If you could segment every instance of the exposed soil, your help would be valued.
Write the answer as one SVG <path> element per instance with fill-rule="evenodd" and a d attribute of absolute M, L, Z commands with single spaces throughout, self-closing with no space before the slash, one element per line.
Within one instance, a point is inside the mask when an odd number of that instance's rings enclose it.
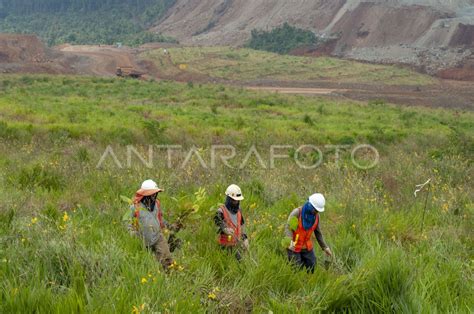
<path fill-rule="evenodd" d="M 474 25 L 467 25 L 460 23 L 456 31 L 451 39 L 450 44 L 452 46 L 460 46 L 470 48 L 474 48 Z"/>
<path fill-rule="evenodd" d="M 405 105 L 420 105 L 432 107 L 454 108 L 470 110 L 474 110 L 474 90 L 472 82 L 465 82 L 449 80 L 440 80 L 438 84 L 431 86 L 415 87 L 417 86 L 396 86 L 359 84 L 351 83 L 342 83 L 330 81 L 310 82 L 290 82 L 262 81 L 248 82 L 247 85 L 263 90 L 285 93 L 303 94 L 310 95 L 327 95 L 350 100 L 371 101 L 376 100 L 384 102 Z"/>
<path fill-rule="evenodd" d="M 267 91 L 279 93 L 284 94 L 299 94 L 318 95 L 322 95 L 341 94 L 347 92 L 347 90 L 339 89 L 316 88 L 306 88 L 284 87 L 276 87 L 250 86 L 246 89 L 252 90 Z"/>
<path fill-rule="evenodd" d="M 36 36 L 28 35 L 0 34 L 0 73 L 38 73 L 61 74 L 69 74 L 74 72 L 69 65 L 74 63 L 78 59 L 75 57 L 69 58 L 65 58 L 55 50 L 47 48 Z"/>
<path fill-rule="evenodd" d="M 407 44 L 412 44 L 432 25 L 434 21 L 442 17 L 442 13 L 428 7 L 420 6 L 404 6 L 397 8 L 387 6 L 383 6 L 373 3 L 361 3 L 355 10 L 346 12 L 333 27 L 332 31 L 341 34 L 335 52 L 340 53 L 353 48 L 362 47 L 388 46 L 402 43 Z"/>
<path fill-rule="evenodd" d="M 140 59 L 138 55 L 145 50 L 168 47 L 170 45 L 147 45 L 138 49 L 124 48 L 118 48 L 111 46 L 75 46 L 65 45 L 51 49 L 46 48 L 34 36 L 12 35 L 0 35 L 0 73 L 37 73 L 60 74 L 73 74 L 103 76 L 115 76 L 117 67 L 131 67 L 145 74 L 145 78 L 173 80 L 183 82 L 206 83 L 220 83 L 252 89 L 286 94 L 327 95 L 334 97 L 366 101 L 378 99 L 390 103 L 409 105 L 422 105 L 440 107 L 460 108 L 474 110 L 474 90 L 472 81 L 463 81 L 440 80 L 437 85 L 423 87 L 374 85 L 342 83 L 329 79 L 318 81 L 304 82 L 261 80 L 242 82 L 218 79 L 203 75 L 194 74 L 187 71 L 177 69 L 172 75 L 163 75 L 152 62 Z M 473 79 L 474 57 L 465 65 L 439 73 L 439 77 L 462 79 Z"/>
<path fill-rule="evenodd" d="M 337 13 L 345 5 L 346 0 L 313 0 L 309 1 L 265 0 L 205 0 L 201 1 L 189 0 L 178 0 L 165 17 L 152 29 L 177 38 L 182 44 L 217 45 L 241 45 L 248 40 L 252 29 L 271 29 L 287 22 L 298 27 L 310 29 L 315 31 L 326 28 Z"/>
<path fill-rule="evenodd" d="M 396 63 L 409 64 L 421 69 L 432 75 L 442 70 L 453 68 L 470 55 L 474 41 L 474 0 L 313 0 L 309 1 L 265 0 L 179 0 L 151 30 L 175 37 L 184 45 L 220 45 L 241 46 L 247 42 L 253 29 L 270 30 L 286 22 L 301 28 L 311 30 L 326 39 L 333 39 L 328 45 L 299 49 L 295 54 L 312 55 L 328 54 L 340 57 L 379 63 Z"/>
<path fill-rule="evenodd" d="M 75 46 L 68 45 L 58 48 L 65 56 L 74 56 L 85 57 L 81 63 L 75 65 L 78 74 L 84 74 L 104 76 L 115 76 L 117 67 L 121 67 L 134 68 L 138 70 L 140 69 L 133 56 L 134 50 L 127 48 L 116 48 L 112 46 Z"/>
<path fill-rule="evenodd" d="M 446 79 L 465 81 L 470 81 L 474 82 L 474 56 L 468 59 L 462 64 L 456 67 L 443 70 L 437 73 L 437 76 L 441 78 Z M 473 90 L 474 88 L 474 83 L 473 83 Z"/>
<path fill-rule="evenodd" d="M 336 47 L 337 43 L 337 39 L 331 39 L 314 46 L 306 46 L 297 48 L 292 50 L 289 54 L 299 56 L 315 57 L 324 56 L 329 56 L 332 54 Z"/>

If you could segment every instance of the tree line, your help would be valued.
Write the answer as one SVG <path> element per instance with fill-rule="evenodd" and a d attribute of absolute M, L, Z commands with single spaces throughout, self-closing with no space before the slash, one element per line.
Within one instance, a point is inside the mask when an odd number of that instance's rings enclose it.
<path fill-rule="evenodd" d="M 27 33 L 39 35 L 47 44 L 52 45 L 65 43 L 80 44 L 112 44 L 116 42 L 122 42 L 126 44 L 135 45 L 156 41 L 175 41 L 159 34 L 148 32 L 147 29 L 162 16 L 177 0 L 17 0 L 13 1 L 7 0 L 0 0 L 0 32 L 15 33 Z"/>
<path fill-rule="evenodd" d="M 55 13 L 67 11 L 74 11 L 87 12 L 121 7 L 131 9 L 137 12 L 146 10 L 151 7 L 161 6 L 162 7 L 167 7 L 175 2 L 174 0 L 13 0 L 0 0 L 0 8 L 4 16 L 11 14 L 26 15 L 36 13 Z"/>

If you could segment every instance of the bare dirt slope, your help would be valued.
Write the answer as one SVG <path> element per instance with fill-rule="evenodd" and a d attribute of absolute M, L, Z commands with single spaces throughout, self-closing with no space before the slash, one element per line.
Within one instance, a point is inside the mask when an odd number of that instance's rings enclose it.
<path fill-rule="evenodd" d="M 69 64 L 74 61 L 61 58 L 60 53 L 46 47 L 36 36 L 30 35 L 0 34 L 0 73 L 48 73 L 52 74 L 67 73 L 74 73 Z"/>
<path fill-rule="evenodd" d="M 35 35 L 29 35 L 19 36 L 11 34 L 5 34 L 0 37 L 0 47 L 2 47 L 0 54 L 0 62 L 3 63 L 28 62 L 41 62 L 48 58 L 51 53 L 40 41 Z"/>
<path fill-rule="evenodd" d="M 324 29 L 331 21 L 347 0 L 317 0 L 307 1 L 299 0 L 293 1 L 279 0 L 275 1 L 261 0 L 206 0 L 202 1 L 186 0 L 178 0 L 175 6 L 169 10 L 169 14 L 153 29 L 178 38 L 183 44 L 224 45 L 241 45 L 247 40 L 252 29 L 270 29 L 287 22 L 293 25 L 314 30 Z"/>
<path fill-rule="evenodd" d="M 436 0 L 320 0 L 309 1 L 303 0 L 295 0 L 291 1 L 279 0 L 270 1 L 266 0 L 204 0 L 200 1 L 190 0 L 178 0 L 174 7 L 169 10 L 168 15 L 155 26 L 154 30 L 177 37 L 183 44 L 222 45 L 241 45 L 247 40 L 252 29 L 270 29 L 285 22 L 307 29 L 326 34 L 335 33 L 343 30 L 345 38 L 358 32 L 360 29 L 349 29 L 342 27 L 350 21 L 355 28 L 361 25 L 377 27 L 369 37 L 367 44 L 406 43 L 412 42 L 421 36 L 437 19 L 446 18 L 458 18 L 463 17 L 474 24 L 474 20 L 467 13 L 474 5 L 474 0 L 452 0 L 448 1 Z"/>
<path fill-rule="evenodd" d="M 334 38 L 329 49 L 323 48 L 324 52 L 343 57 L 374 62 L 411 64 L 433 75 L 440 70 L 459 67 L 473 52 L 474 48 L 474 0 L 316 0 L 312 1 L 302 0 L 200 0 L 178 0 L 168 13 L 152 30 L 176 37 L 182 44 L 199 45 L 242 45 L 248 40 L 252 29 L 265 29 L 269 30 L 286 22 L 298 27 L 311 30 L 326 38 Z"/>
<path fill-rule="evenodd" d="M 404 6 L 397 8 L 386 6 L 375 5 L 371 3 L 362 3 L 352 11 L 347 11 L 338 21 L 331 30 L 340 34 L 338 45 L 336 48 L 336 52 L 362 47 L 387 46 L 400 44 L 398 43 L 412 44 L 429 29 L 433 22 L 442 17 L 442 13 L 429 7 L 417 6 Z"/>
<path fill-rule="evenodd" d="M 138 50 L 129 48 L 118 48 L 111 46 L 77 46 L 65 45 L 53 48 L 46 47 L 36 36 L 28 35 L 0 34 L 0 73 L 36 73 L 59 74 L 73 74 L 107 76 L 115 76 L 117 67 L 127 67 L 148 73 L 147 64 L 138 61 L 135 55 Z"/>
<path fill-rule="evenodd" d="M 139 67 L 135 61 L 133 55 L 133 49 L 127 48 L 117 48 L 110 46 L 94 46 L 86 45 L 76 46 L 67 45 L 59 48 L 59 50 L 67 56 L 78 56 L 85 57 L 80 64 L 75 64 L 78 74 L 89 74 L 103 76 L 115 76 L 117 67 L 128 67 L 138 69 Z"/>

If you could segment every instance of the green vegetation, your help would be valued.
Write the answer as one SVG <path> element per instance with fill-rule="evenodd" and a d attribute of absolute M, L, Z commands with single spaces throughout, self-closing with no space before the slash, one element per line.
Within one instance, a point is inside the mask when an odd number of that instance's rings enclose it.
<path fill-rule="evenodd" d="M 113 44 L 117 42 L 132 45 L 139 45 L 147 42 L 164 41 L 174 41 L 174 40 L 155 33 L 148 32 L 147 29 L 166 12 L 168 8 L 174 4 L 175 0 L 130 0 L 122 1 L 116 0 L 108 1 L 86 0 L 59 1 L 51 0 L 35 1 L 5 1 L 1 0 L 0 5 L 3 9 L 0 18 L 0 31 L 10 33 L 26 33 L 37 34 L 50 45 L 55 45 L 64 43 L 79 44 Z"/>
<path fill-rule="evenodd" d="M 222 86 L 78 77 L 0 76 L 0 228 L 0 311 L 5 313 L 28 312 L 244 312 L 250 310 L 257 312 L 440 312 L 470 313 L 474 307 L 473 260 L 473 171 L 472 158 L 474 138 L 473 112 L 397 106 L 381 103 L 368 104 L 251 92 Z M 167 275 L 138 240 L 129 236 L 121 221 L 127 206 L 119 196 L 131 196 L 143 179 L 154 178 L 167 190 L 161 195 L 167 220 L 173 222 L 178 212 L 192 204 L 200 203 L 199 220 L 190 221 L 179 235 L 184 246 L 173 254 L 178 264 Z M 325 261 L 320 250 L 316 250 L 318 266 L 314 276 L 295 271 L 286 262 L 286 254 L 281 245 L 286 216 L 315 190 L 327 195 L 327 208 L 321 219 L 321 228 L 336 257 L 332 263 Z M 242 204 L 250 237 L 251 255 L 239 263 L 218 248 L 212 218 L 216 205 L 222 201 L 224 188 L 231 182 L 241 185 L 245 198 Z M 209 165 L 211 143 L 236 145 L 237 157 L 229 162 L 238 167 L 251 144 L 255 144 L 268 169 L 261 168 L 253 156 L 244 169 L 228 168 L 218 161 L 215 169 L 200 167 L 197 157 L 181 168 L 189 149 L 196 145 L 205 162 Z M 277 159 L 274 170 L 269 168 L 269 146 L 315 144 L 323 150 L 324 160 L 320 167 L 310 170 L 300 169 L 291 159 Z M 372 143 L 380 153 L 380 163 L 371 170 L 357 169 L 350 161 L 350 148 L 341 149 L 339 164 L 334 159 L 334 150 L 324 144 Z M 128 169 L 125 151 L 130 143 L 147 159 L 149 144 L 183 145 L 183 149 L 173 153 L 172 168 L 166 167 L 166 151 L 155 150 L 154 165 L 150 170 L 134 156 Z M 430 178 L 434 179 L 427 200 L 423 232 L 421 228 L 426 191 L 413 198 L 414 186 Z M 97 163 L 109 144 L 124 168 L 117 168 L 110 157 L 97 169 Z M 314 162 L 314 154 L 302 152 L 301 161 Z M 279 149 L 278 154 L 295 155 L 293 149 Z"/>
<path fill-rule="evenodd" d="M 185 73 L 189 73 L 191 77 L 195 75 L 228 80 L 249 82 L 259 80 L 308 82 L 329 81 L 349 83 L 363 83 L 391 85 L 424 85 L 435 84 L 436 80 L 431 77 L 407 69 L 394 66 L 368 64 L 327 57 L 314 58 L 283 55 L 249 49 L 235 49 L 227 47 L 186 47 L 168 49 L 169 54 L 164 54 L 161 49 L 144 53 L 141 57 L 154 61 L 161 75 L 173 77 Z M 181 69 L 179 65 L 187 66 Z"/>
<path fill-rule="evenodd" d="M 315 45 L 318 41 L 318 39 L 314 33 L 310 31 L 297 28 L 292 26 L 285 22 L 284 24 L 270 31 L 261 31 L 254 29 L 251 33 L 251 38 L 246 47 L 258 50 L 263 50 L 276 53 L 284 54 L 288 53 L 294 49 L 302 46 Z"/>

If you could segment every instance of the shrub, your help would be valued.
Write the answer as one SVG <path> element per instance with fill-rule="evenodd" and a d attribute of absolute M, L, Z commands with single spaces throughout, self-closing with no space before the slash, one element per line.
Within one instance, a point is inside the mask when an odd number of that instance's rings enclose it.
<path fill-rule="evenodd" d="M 314 123 L 311 117 L 312 116 L 310 116 L 307 114 L 305 114 L 303 118 L 303 122 L 311 126 L 315 124 Z"/>
<path fill-rule="evenodd" d="M 317 43 L 318 39 L 314 33 L 310 31 L 301 29 L 291 26 L 287 22 L 282 25 L 268 32 L 266 31 L 252 30 L 250 40 L 246 46 L 253 49 L 262 50 L 284 54 L 288 53 L 292 50 L 298 47 L 308 45 L 313 45 Z"/>

